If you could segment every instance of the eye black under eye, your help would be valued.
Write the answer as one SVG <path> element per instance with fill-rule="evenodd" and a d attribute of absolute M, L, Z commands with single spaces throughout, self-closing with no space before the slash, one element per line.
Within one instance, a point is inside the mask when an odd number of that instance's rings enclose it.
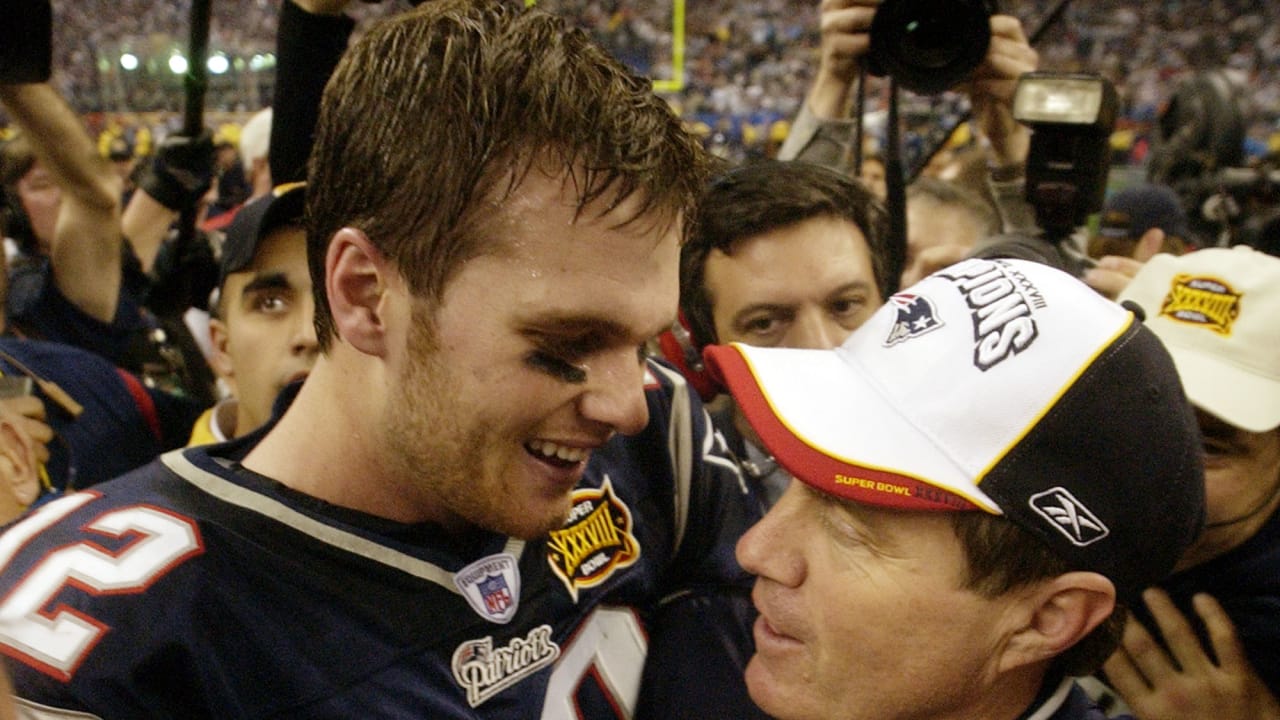
<path fill-rule="evenodd" d="M 534 351 L 525 357 L 525 362 L 531 367 L 567 383 L 580 384 L 586 381 L 586 371 L 581 368 L 551 354 L 540 351 Z"/>

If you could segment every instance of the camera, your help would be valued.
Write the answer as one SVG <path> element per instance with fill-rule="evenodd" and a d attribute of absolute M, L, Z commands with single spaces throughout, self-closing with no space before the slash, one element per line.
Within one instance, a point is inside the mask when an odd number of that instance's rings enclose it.
<path fill-rule="evenodd" d="M 1109 138 L 1114 129 L 1118 113 L 1118 100 L 1115 87 L 1099 74 L 1033 72 L 1024 74 L 1019 80 L 1013 102 L 1012 112 L 1014 119 L 1032 129 L 1031 144 L 1026 164 L 1026 198 L 1036 210 L 1038 222 L 1051 239 L 1065 238 L 1076 227 L 1084 223 L 1089 215 L 1102 209 L 1110 163 Z"/>
<path fill-rule="evenodd" d="M 1114 86 L 1102 76 L 1082 73 L 1029 72 L 1020 77 L 1011 109 L 1014 119 L 1032 129 L 1031 145 L 1026 163 L 1025 197 L 1034 210 L 1042 236 L 1008 235 L 994 237 L 971 256 L 988 258 L 1013 257 L 1041 262 L 1080 277 L 1089 262 L 1065 242 L 1075 228 L 1085 223 L 1089 215 L 1102 209 L 1110 162 L 1109 140 L 1118 115 L 1118 98 Z"/>
<path fill-rule="evenodd" d="M 871 25 L 868 70 L 874 75 L 892 77 L 901 86 L 918 94 L 931 95 L 940 93 L 963 81 L 983 61 L 991 41 L 990 18 L 997 10 L 994 0 L 885 0 L 877 9 Z"/>

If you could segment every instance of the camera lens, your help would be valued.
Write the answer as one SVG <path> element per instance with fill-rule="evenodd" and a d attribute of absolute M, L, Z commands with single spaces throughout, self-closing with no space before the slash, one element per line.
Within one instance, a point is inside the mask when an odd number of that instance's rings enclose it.
<path fill-rule="evenodd" d="M 937 94 L 961 82 L 983 61 L 990 43 L 989 18 L 993 11 L 989 3 L 978 0 L 886 0 L 877 9 L 870 31 L 869 68 L 873 74 L 891 76 L 904 88 L 920 94 Z"/>

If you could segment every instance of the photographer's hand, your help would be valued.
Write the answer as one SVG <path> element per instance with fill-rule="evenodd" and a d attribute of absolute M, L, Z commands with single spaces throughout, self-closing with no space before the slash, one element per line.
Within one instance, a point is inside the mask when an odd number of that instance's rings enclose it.
<path fill-rule="evenodd" d="M 846 117 L 853 83 L 857 77 L 861 59 L 868 51 L 870 44 L 869 30 L 877 7 L 882 0 L 822 0 L 820 25 L 821 31 L 820 61 L 817 73 L 806 99 L 810 111 L 819 119 L 837 119 Z"/>
<path fill-rule="evenodd" d="M 1275 720 L 1280 717 L 1280 706 L 1248 663 L 1231 621 L 1222 608 L 1211 596 L 1200 594 L 1193 598 L 1196 613 L 1204 620 L 1217 662 L 1205 651 L 1191 626 L 1165 593 L 1151 588 L 1143 597 L 1169 647 L 1167 652 L 1138 621 L 1130 618 L 1120 647 L 1104 665 L 1107 678 L 1141 720 L 1190 720 L 1211 717 L 1223 720 Z"/>
<path fill-rule="evenodd" d="M 1019 76 L 1038 69 L 1039 55 L 1029 44 L 1019 19 L 1006 15 L 994 15 L 990 21 L 992 35 L 990 47 L 982 63 L 974 72 L 966 86 L 972 105 L 972 116 L 978 131 L 990 143 L 991 163 L 1000 167 L 1025 164 L 1030 145 L 1030 130 L 1012 118 L 1012 103 Z"/>

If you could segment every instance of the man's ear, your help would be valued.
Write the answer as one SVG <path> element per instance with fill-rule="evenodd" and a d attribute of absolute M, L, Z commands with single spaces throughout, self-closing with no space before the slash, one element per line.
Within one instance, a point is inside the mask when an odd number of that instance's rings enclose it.
<path fill-rule="evenodd" d="M 229 352 L 229 330 L 224 320 L 214 317 L 209 320 L 209 331 L 210 343 L 212 351 L 209 360 L 211 367 L 220 380 L 226 383 L 234 395 L 235 385 L 234 363 Z"/>
<path fill-rule="evenodd" d="M 393 270 L 382 254 L 362 231 L 348 227 L 338 231 L 330 242 L 326 256 L 326 290 L 337 336 L 365 354 L 382 356 L 386 349 L 386 292 Z"/>
<path fill-rule="evenodd" d="M 1049 660 L 1071 648 L 1110 616 L 1115 607 L 1115 589 L 1110 580 L 1097 572 L 1068 572 L 1037 585 L 1026 594 L 1019 619 L 1019 627 L 1015 629 L 1002 653 L 998 667 L 1001 673 L 1023 666 Z"/>

